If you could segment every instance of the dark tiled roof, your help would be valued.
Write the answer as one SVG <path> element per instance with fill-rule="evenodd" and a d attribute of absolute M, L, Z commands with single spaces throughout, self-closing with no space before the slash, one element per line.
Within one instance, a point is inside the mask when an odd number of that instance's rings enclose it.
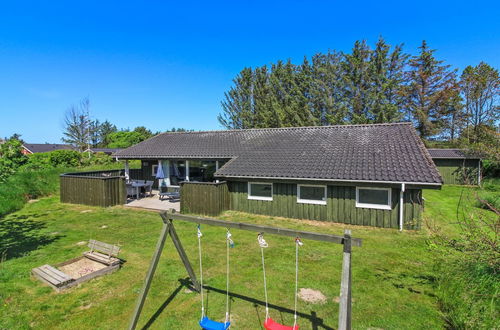
<path fill-rule="evenodd" d="M 233 158 L 215 173 L 220 177 L 293 178 L 325 180 L 413 182 L 441 184 L 442 180 L 421 140 L 410 123 L 398 123 L 396 124 L 356 125 L 264 129 L 233 130 L 221 131 L 163 133 L 129 148 L 120 151 L 115 154 L 118 158 L 141 159 L 170 158 Z"/>
<path fill-rule="evenodd" d="M 74 149 L 73 146 L 66 144 L 51 144 L 45 143 L 47 144 L 24 144 L 23 146 L 27 149 L 33 153 L 39 153 L 48 152 L 56 150 L 69 150 Z"/>
<path fill-rule="evenodd" d="M 122 150 L 122 148 L 90 148 L 91 151 L 97 153 L 97 152 L 101 152 L 107 154 L 112 154 L 117 152 L 118 151 Z"/>
<path fill-rule="evenodd" d="M 459 159 L 480 159 L 480 156 L 471 152 L 467 150 L 461 149 L 428 149 L 429 153 L 433 159 L 446 159 L 450 158 Z"/>

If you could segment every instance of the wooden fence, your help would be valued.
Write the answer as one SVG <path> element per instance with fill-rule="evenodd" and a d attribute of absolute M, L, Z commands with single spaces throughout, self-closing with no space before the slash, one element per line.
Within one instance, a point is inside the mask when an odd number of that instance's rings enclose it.
<path fill-rule="evenodd" d="M 229 192 L 226 182 L 213 183 L 211 182 L 181 182 L 181 191 L 180 208 L 182 213 L 190 213 L 215 216 L 220 214 L 223 211 L 229 209 Z"/>
<path fill-rule="evenodd" d="M 123 170 L 113 170 L 109 171 L 82 172 L 76 173 L 65 173 L 60 176 L 60 198 L 61 202 L 66 203 L 80 204 L 105 207 L 122 204 L 126 204 L 126 192 L 125 181 L 123 175 Z"/>

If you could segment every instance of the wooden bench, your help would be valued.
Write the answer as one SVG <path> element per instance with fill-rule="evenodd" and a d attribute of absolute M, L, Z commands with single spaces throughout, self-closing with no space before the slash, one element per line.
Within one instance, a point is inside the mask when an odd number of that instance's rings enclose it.
<path fill-rule="evenodd" d="M 120 250 L 120 247 L 110 244 L 102 242 L 95 240 L 89 240 L 88 246 L 91 250 L 84 253 L 84 256 L 88 258 L 105 264 L 110 266 L 115 265 L 120 263 L 120 259 L 117 258 L 118 254 Z"/>
<path fill-rule="evenodd" d="M 39 267 L 32 269 L 32 274 L 39 279 L 44 282 L 50 285 L 57 290 L 74 280 L 66 274 L 55 268 L 49 265 L 44 265 Z"/>

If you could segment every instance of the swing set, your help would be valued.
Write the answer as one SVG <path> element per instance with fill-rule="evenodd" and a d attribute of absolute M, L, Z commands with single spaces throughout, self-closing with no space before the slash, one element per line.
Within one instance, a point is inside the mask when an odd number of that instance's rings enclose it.
<path fill-rule="evenodd" d="M 141 291 L 137 301 L 129 327 L 129 330 L 135 329 L 151 284 L 152 279 L 164 246 L 166 238 L 169 234 L 186 269 L 195 290 L 201 294 L 201 316 L 199 324 L 202 329 L 209 330 L 225 330 L 230 327 L 229 290 L 230 251 L 234 244 L 229 228 L 258 232 L 257 241 L 261 251 L 261 256 L 265 301 L 266 318 L 263 327 L 268 330 L 298 330 L 297 309 L 299 262 L 299 249 L 303 245 L 302 238 L 313 240 L 340 244 L 344 245 L 343 252 L 342 273 L 340 293 L 339 316 L 338 328 L 342 330 L 351 329 L 351 260 L 352 246 L 361 246 L 361 239 L 352 238 L 349 230 L 345 230 L 344 236 L 340 236 L 265 226 L 255 225 L 246 223 L 234 222 L 177 214 L 172 210 L 160 214 L 163 221 L 163 227 L 149 268 Z M 264 233 L 292 237 L 295 243 L 295 281 L 294 304 L 294 322 L 293 326 L 282 325 L 271 318 L 269 314 L 267 284 L 264 250 L 269 246 L 264 237 Z M 203 290 L 202 237 L 201 225 L 217 226 L 226 228 L 226 310 L 224 322 L 218 322 L 211 319 L 206 315 Z M 198 224 L 197 231 L 199 257 L 200 281 L 198 282 L 197 278 L 175 230 L 173 222 L 179 220 Z"/>

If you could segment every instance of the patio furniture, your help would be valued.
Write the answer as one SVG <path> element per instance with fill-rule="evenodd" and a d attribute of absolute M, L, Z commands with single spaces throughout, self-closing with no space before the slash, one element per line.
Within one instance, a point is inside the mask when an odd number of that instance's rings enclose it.
<path fill-rule="evenodd" d="M 169 200 L 171 201 L 180 199 L 180 195 L 179 188 L 170 187 L 170 190 L 175 190 L 173 191 L 169 191 L 168 192 L 169 188 L 168 186 L 160 186 L 159 189 L 159 198 L 161 201 L 165 197 Z"/>
<path fill-rule="evenodd" d="M 136 199 L 139 199 L 141 190 L 143 188 L 147 189 L 145 188 L 148 186 L 145 182 L 145 179 L 143 183 L 143 181 L 136 181 L 132 182 L 132 186 L 136 191 Z"/>
<path fill-rule="evenodd" d="M 149 181 L 145 181 L 146 186 L 145 189 L 145 190 L 149 192 L 149 196 L 152 196 L 152 188 L 154 181 L 150 180 L 152 181 L 147 180 Z"/>
<path fill-rule="evenodd" d="M 127 183 L 126 186 L 127 196 L 136 196 L 136 199 L 138 199 L 138 190 L 134 187 L 132 183 Z"/>

